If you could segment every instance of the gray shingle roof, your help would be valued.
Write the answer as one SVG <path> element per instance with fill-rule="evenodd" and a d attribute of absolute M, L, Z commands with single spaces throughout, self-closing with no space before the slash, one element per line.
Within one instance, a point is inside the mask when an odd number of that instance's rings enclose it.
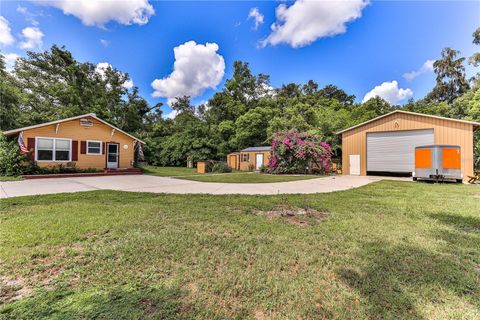
<path fill-rule="evenodd" d="M 245 152 L 262 151 L 270 151 L 272 150 L 271 146 L 259 146 L 257 147 L 249 147 L 242 150 L 241 151 Z"/>

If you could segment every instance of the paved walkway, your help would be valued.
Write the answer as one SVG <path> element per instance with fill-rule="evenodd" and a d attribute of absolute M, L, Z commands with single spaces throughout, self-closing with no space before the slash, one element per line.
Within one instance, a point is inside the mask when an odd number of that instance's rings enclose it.
<path fill-rule="evenodd" d="M 128 176 L 111 176 L 93 177 L 61 178 L 41 179 L 6 182 L 0 182 L 0 198 L 34 195 L 76 192 L 98 190 L 113 190 L 137 192 L 171 193 L 176 194 L 246 194 L 255 195 L 294 194 L 322 193 L 337 191 L 360 187 L 385 178 L 385 177 L 339 176 L 325 177 L 321 178 L 277 183 L 238 184 L 234 183 L 209 183 L 184 180 L 167 177 L 161 177 L 145 175 L 132 175 Z"/>

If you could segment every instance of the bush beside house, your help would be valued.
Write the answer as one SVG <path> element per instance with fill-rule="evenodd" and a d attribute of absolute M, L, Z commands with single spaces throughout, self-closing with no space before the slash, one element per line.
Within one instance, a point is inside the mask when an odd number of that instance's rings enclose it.
<path fill-rule="evenodd" d="M 26 160 L 24 156 L 20 153 L 19 147 L 16 141 L 8 140 L 0 131 L 0 176 L 17 176 L 23 174 L 25 170 L 25 166 L 21 163 Z"/>

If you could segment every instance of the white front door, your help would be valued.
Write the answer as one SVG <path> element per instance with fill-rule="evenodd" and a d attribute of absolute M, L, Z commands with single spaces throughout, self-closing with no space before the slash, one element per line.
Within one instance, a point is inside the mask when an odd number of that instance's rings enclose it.
<path fill-rule="evenodd" d="M 262 154 L 256 154 L 256 170 L 260 170 L 260 168 L 263 164 L 264 155 Z"/>
<path fill-rule="evenodd" d="M 118 144 L 112 143 L 108 143 L 107 146 L 107 168 L 111 169 L 115 169 L 118 168 Z"/>
<path fill-rule="evenodd" d="M 350 155 L 349 158 L 349 174 L 352 175 L 360 175 L 360 155 Z"/>

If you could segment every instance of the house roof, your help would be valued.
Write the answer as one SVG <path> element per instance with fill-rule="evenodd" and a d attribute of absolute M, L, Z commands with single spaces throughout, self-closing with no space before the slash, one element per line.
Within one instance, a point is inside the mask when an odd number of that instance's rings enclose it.
<path fill-rule="evenodd" d="M 260 146 L 256 147 L 249 147 L 242 150 L 240 151 L 245 152 L 262 151 L 271 151 L 272 149 L 272 147 L 270 146 Z"/>
<path fill-rule="evenodd" d="M 138 141 L 143 144 L 145 144 L 145 142 L 122 130 L 103 120 L 99 118 L 93 113 L 88 113 L 90 114 L 85 114 L 64 119 L 49 122 L 20 128 L 6 131 L 3 132 L 4 135 L 7 136 L 16 134 L 26 130 L 37 128 L 50 125 L 58 124 L 64 122 L 78 119 L 87 117 L 91 117 L 108 126 L 128 136 L 133 139 Z"/>
<path fill-rule="evenodd" d="M 381 116 L 372 119 L 359 124 L 348 128 L 341 131 L 337 132 L 337 134 L 340 134 L 351 130 L 362 126 L 380 119 L 397 113 L 413 115 L 431 118 L 444 120 L 463 123 L 471 124 L 475 127 L 480 127 L 480 122 L 476 122 L 472 121 L 457 119 L 450 118 L 438 116 L 419 113 L 412 112 L 401 110 L 396 110 Z"/>

